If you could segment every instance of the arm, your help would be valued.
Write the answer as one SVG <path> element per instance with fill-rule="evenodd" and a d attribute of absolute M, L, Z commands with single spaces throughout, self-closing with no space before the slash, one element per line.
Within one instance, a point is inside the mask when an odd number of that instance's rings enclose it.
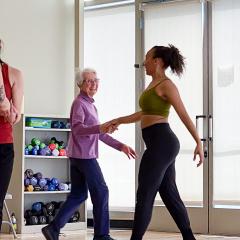
<path fill-rule="evenodd" d="M 11 69 L 11 71 L 13 78 L 12 95 L 12 108 L 14 108 L 10 111 L 17 114 L 16 115 L 15 121 L 13 121 L 13 124 L 15 124 L 20 121 L 21 117 L 21 111 L 23 96 L 23 78 L 22 74 L 19 70 L 15 69 Z"/>
<path fill-rule="evenodd" d="M 135 159 L 136 158 L 136 154 L 134 150 L 130 147 L 124 144 L 113 138 L 107 134 L 106 133 L 102 133 L 99 135 L 99 139 L 103 142 L 111 147 L 115 148 L 116 149 L 125 153 L 130 160 L 131 157 Z"/>
<path fill-rule="evenodd" d="M 179 93 L 176 87 L 172 82 L 168 81 L 164 84 L 163 88 L 164 96 L 171 105 L 173 106 L 181 120 L 184 124 L 194 139 L 197 145 L 195 150 L 194 153 L 194 160 L 196 159 L 196 155 L 198 154 L 200 158 L 200 162 L 198 164 L 199 167 L 203 161 L 203 153 L 201 141 L 199 137 L 198 133 L 191 119 L 188 114 L 182 101 Z M 158 89 L 157 87 L 157 91 L 159 95 Z"/>
<path fill-rule="evenodd" d="M 71 111 L 71 128 L 73 133 L 78 135 L 82 135 L 99 134 L 100 132 L 100 125 L 98 124 L 90 126 L 84 124 L 85 120 L 85 113 L 82 106 L 80 102 L 76 101 L 74 101 Z"/>
<path fill-rule="evenodd" d="M 1 72 L 0 73 L 0 116 L 4 116 L 5 117 L 9 116 L 10 112 L 10 103 L 6 96 L 4 87 L 3 78 Z"/>
<path fill-rule="evenodd" d="M 133 114 L 121 117 L 118 118 L 111 121 L 112 122 L 116 121 L 114 122 L 119 125 L 120 124 L 127 124 L 137 122 L 141 120 L 142 112 L 143 111 L 138 111 L 140 112 L 137 112 Z"/>
<path fill-rule="evenodd" d="M 105 133 L 101 133 L 100 135 L 99 133 L 99 139 L 106 144 L 111 147 L 117 150 L 121 151 L 124 144 L 120 142 L 112 137 Z"/>
<path fill-rule="evenodd" d="M 85 122 L 85 114 L 86 114 L 80 101 L 74 101 L 71 111 L 71 128 L 73 132 L 74 133 L 78 135 L 86 135 L 103 133 L 107 132 L 111 132 L 111 124 L 107 122 L 108 123 L 101 124 L 101 125 L 96 122 L 96 124 L 92 125 L 86 125 Z"/>

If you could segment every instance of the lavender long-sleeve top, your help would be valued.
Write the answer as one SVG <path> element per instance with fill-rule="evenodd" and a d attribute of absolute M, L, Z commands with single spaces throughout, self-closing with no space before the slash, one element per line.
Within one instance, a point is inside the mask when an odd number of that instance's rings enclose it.
<path fill-rule="evenodd" d="M 94 99 L 90 97 L 85 93 L 81 91 L 74 101 L 71 108 L 70 117 L 71 132 L 70 135 L 67 148 L 67 156 L 74 158 L 87 159 L 98 158 L 98 140 L 102 141 L 106 144 L 120 151 L 122 150 L 123 144 L 110 136 L 104 133 L 100 133 L 100 124 L 98 118 L 97 110 L 94 104 Z"/>

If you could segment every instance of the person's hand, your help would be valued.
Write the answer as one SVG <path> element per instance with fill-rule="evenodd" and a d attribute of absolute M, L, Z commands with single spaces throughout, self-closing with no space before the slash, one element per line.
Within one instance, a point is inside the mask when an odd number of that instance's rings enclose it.
<path fill-rule="evenodd" d="M 0 116 L 4 117 L 4 119 L 8 118 L 10 114 L 11 106 L 9 101 L 7 100 L 8 101 L 4 101 L 4 103 L 2 107 L 1 108 L 0 112 Z"/>
<path fill-rule="evenodd" d="M 12 120 L 13 118 L 12 124 L 14 125 L 18 123 L 21 119 L 21 115 L 17 110 L 13 104 L 12 105 L 11 111 L 12 113 Z"/>
<path fill-rule="evenodd" d="M 17 120 L 19 121 L 20 120 L 19 117 L 20 117 L 17 110 L 13 104 L 11 102 L 10 104 L 10 111 L 8 115 L 4 116 L 5 121 L 10 123 L 12 125 L 16 124 Z"/>
<path fill-rule="evenodd" d="M 14 120 L 13 125 L 17 124 L 21 119 L 21 114 L 17 113 L 16 115 L 15 122 Z"/>
<path fill-rule="evenodd" d="M 108 122 L 111 123 L 113 127 L 118 128 L 118 127 L 121 123 L 120 124 L 119 118 L 115 118 L 117 119 L 114 119 Z"/>
<path fill-rule="evenodd" d="M 103 133 L 110 133 L 110 134 L 114 132 L 116 130 L 118 130 L 117 126 L 112 123 L 111 122 L 110 120 L 109 122 L 107 122 L 103 124 L 100 125 L 100 132 Z"/>
<path fill-rule="evenodd" d="M 196 156 L 199 155 L 199 162 L 197 163 L 197 167 L 198 167 L 203 163 L 204 159 L 204 155 L 202 146 L 201 142 L 198 144 L 197 145 L 194 152 L 194 156 L 193 160 L 195 161 L 196 160 Z"/>
<path fill-rule="evenodd" d="M 132 158 L 136 159 L 134 158 L 136 158 L 136 154 L 134 150 L 130 147 L 124 144 L 121 151 L 125 153 L 129 159 Z"/>

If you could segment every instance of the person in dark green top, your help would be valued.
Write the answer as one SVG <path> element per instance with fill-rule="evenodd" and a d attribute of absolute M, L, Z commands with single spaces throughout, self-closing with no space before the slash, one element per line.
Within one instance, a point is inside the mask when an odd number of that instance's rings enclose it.
<path fill-rule="evenodd" d="M 115 119 L 111 121 L 113 127 L 117 128 L 117 125 L 141 121 L 142 133 L 146 148 L 141 161 L 138 177 L 138 185 L 134 221 L 131 240 L 142 240 L 144 234 L 151 219 L 152 210 L 155 197 L 158 191 L 167 208 L 180 230 L 184 240 L 195 240 L 186 209 L 180 197 L 175 180 L 175 159 L 179 151 L 180 145 L 178 139 L 169 126 L 168 119 L 170 107 L 173 106 L 182 121 L 196 142 L 196 147 L 194 151 L 194 161 L 199 155 L 198 167 L 202 164 L 204 159 L 203 154 L 202 145 L 196 129 L 185 108 L 176 86 L 165 73 L 166 69 L 171 68 L 172 72 L 180 76 L 184 68 L 184 58 L 176 47 L 171 45 L 167 46 L 155 46 L 147 52 L 144 64 L 146 70 L 146 74 L 151 76 L 152 80 L 140 97 L 139 104 L 142 110 L 131 115 Z"/>

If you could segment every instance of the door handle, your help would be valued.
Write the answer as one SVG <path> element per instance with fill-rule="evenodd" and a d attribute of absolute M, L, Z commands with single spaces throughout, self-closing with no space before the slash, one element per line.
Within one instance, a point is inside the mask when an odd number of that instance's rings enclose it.
<path fill-rule="evenodd" d="M 143 62 L 142 64 L 136 64 L 138 63 L 134 64 L 134 68 L 140 68 L 144 66 Z"/>
<path fill-rule="evenodd" d="M 199 120 L 200 118 L 205 119 L 208 117 L 209 123 L 209 127 L 208 138 L 201 138 L 202 143 L 203 141 L 203 146 L 204 158 L 208 158 L 208 145 L 207 140 L 212 141 L 212 117 L 210 114 L 209 116 L 203 115 L 197 115 L 196 118 L 196 127 L 198 134 L 199 132 Z"/>
<path fill-rule="evenodd" d="M 200 118 L 204 119 L 208 116 L 204 115 L 196 115 L 196 127 L 198 134 L 199 132 L 199 128 L 198 130 L 199 126 L 199 123 L 198 122 Z M 205 138 L 200 138 L 200 140 L 204 142 L 208 140 Z"/>
<path fill-rule="evenodd" d="M 208 119 L 209 117 L 209 141 L 212 141 L 213 139 L 213 120 L 212 115 L 209 115 Z"/>

